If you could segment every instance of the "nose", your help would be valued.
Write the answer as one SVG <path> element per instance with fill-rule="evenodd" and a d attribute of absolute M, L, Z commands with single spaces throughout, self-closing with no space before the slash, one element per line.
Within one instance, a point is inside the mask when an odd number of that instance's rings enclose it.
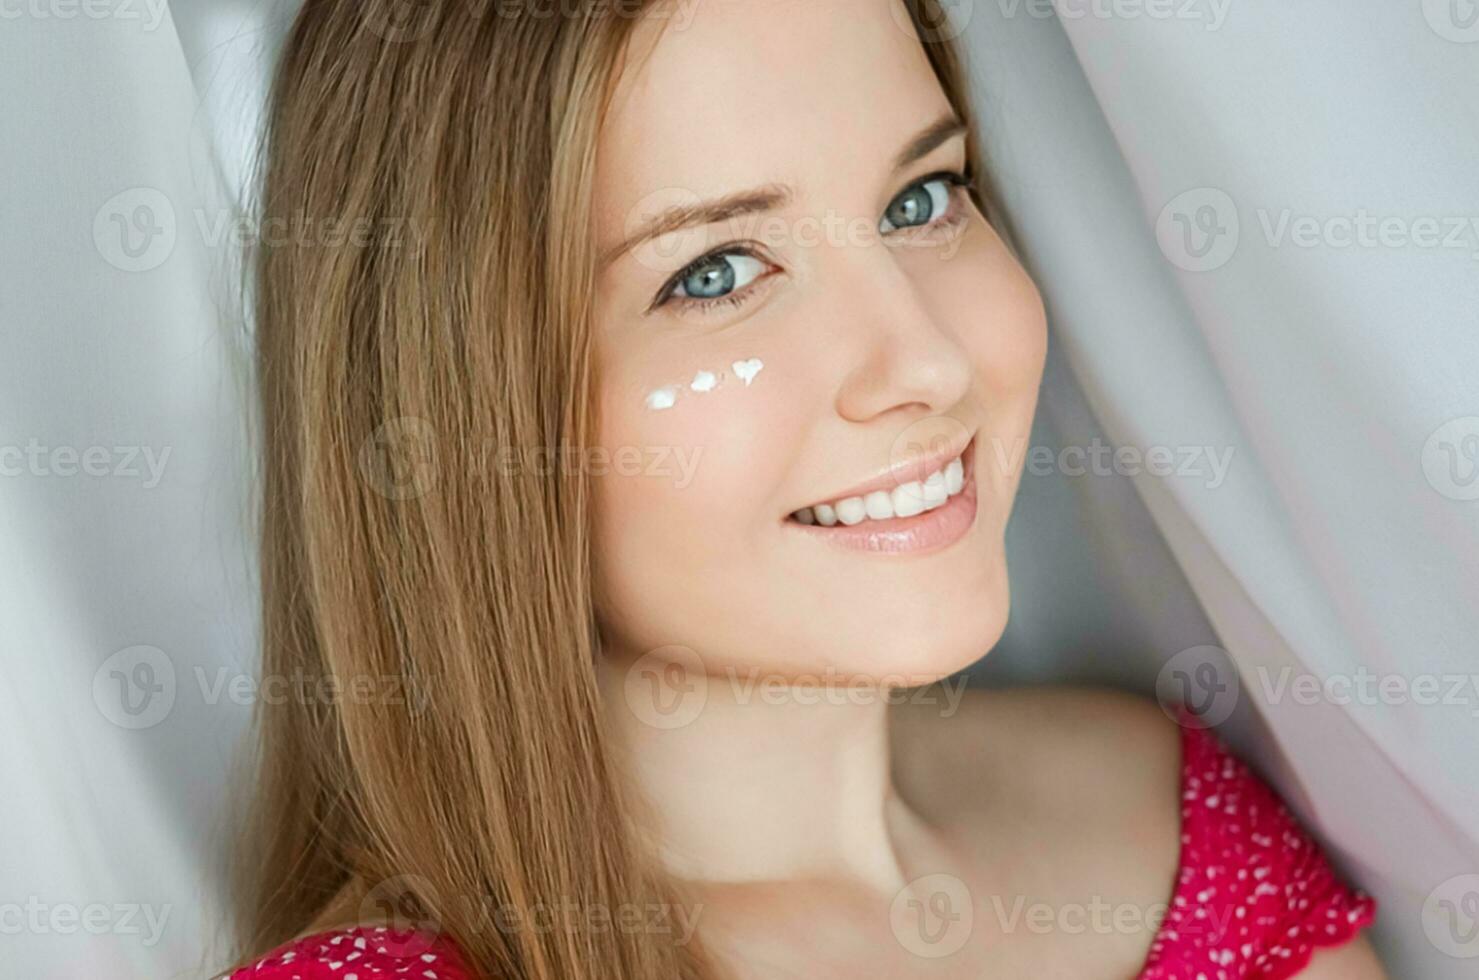
<path fill-rule="evenodd" d="M 838 348 L 849 352 L 851 365 L 837 392 L 836 411 L 846 420 L 863 423 L 890 414 L 927 416 L 943 413 L 961 401 L 971 388 L 971 367 L 964 348 L 928 304 L 916 283 L 886 247 L 876 246 L 862 251 L 872 253 L 867 260 L 855 265 L 842 288 L 851 295 L 843 307 L 852 314 L 846 320 L 852 343 L 843 342 Z"/>

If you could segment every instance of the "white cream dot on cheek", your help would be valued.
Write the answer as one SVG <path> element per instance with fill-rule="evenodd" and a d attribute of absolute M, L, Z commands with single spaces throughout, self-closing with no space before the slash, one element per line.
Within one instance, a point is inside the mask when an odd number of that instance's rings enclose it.
<path fill-rule="evenodd" d="M 742 361 L 735 361 L 731 366 L 736 376 L 742 379 L 747 387 L 758 374 L 764 365 L 757 357 Z"/>
<path fill-rule="evenodd" d="M 662 410 L 672 408 L 676 401 L 676 388 L 666 387 L 655 390 L 648 395 L 646 401 L 648 408 L 655 410 Z"/>
<path fill-rule="evenodd" d="M 649 392 L 645 399 L 646 406 L 653 411 L 670 409 L 675 405 L 685 385 L 680 383 L 666 385 Z M 695 393 L 707 393 L 722 387 L 727 375 L 722 371 L 699 370 L 685 386 Z M 731 367 L 734 376 L 743 381 L 748 388 L 764 366 L 760 358 L 733 361 Z"/>

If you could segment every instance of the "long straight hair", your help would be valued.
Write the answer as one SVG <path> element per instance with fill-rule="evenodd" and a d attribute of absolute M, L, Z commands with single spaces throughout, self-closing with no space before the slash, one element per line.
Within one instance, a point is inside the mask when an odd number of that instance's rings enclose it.
<path fill-rule="evenodd" d="M 290 29 L 270 93 L 258 220 L 300 230 L 253 257 L 261 446 L 262 676 L 316 695 L 258 700 L 254 791 L 237 861 L 240 962 L 308 932 L 351 924 L 383 909 L 449 937 L 471 969 L 486 980 L 669 980 L 718 976 L 700 947 L 652 930 L 491 928 L 488 910 L 532 911 L 571 902 L 606 911 L 683 901 L 637 838 L 628 797 L 602 732 L 593 664 L 599 644 L 592 601 L 591 488 L 581 468 L 531 465 L 532 451 L 593 446 L 595 380 L 591 352 L 595 263 L 591 197 L 599 126 L 644 0 L 564 0 L 560 4 L 457 1 L 306 0 Z M 963 71 L 936 0 L 905 1 L 948 99 L 974 132 Z M 984 168 L 976 164 L 978 205 L 991 207 Z"/>

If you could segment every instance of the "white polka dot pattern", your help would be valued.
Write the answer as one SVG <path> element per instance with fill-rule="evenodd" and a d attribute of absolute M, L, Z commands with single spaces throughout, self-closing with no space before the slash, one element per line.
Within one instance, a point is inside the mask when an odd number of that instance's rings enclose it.
<path fill-rule="evenodd" d="M 1182 825 L 1180 866 L 1171 904 L 1139 980 L 1285 980 L 1305 969 L 1315 949 L 1343 944 L 1375 920 L 1376 901 L 1364 891 L 1348 887 L 1335 875 L 1324 854 L 1281 799 L 1184 706 L 1178 706 L 1182 745 Z"/>
<path fill-rule="evenodd" d="M 450 943 L 433 935 L 370 925 L 323 932 L 288 943 L 254 963 L 231 974 L 230 980 L 413 980 L 471 980 L 472 975 L 463 964 Z"/>

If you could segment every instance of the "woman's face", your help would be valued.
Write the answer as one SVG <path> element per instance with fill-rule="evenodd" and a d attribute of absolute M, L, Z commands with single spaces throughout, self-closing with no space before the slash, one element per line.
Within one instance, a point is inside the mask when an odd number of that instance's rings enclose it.
<path fill-rule="evenodd" d="M 597 570 L 606 655 L 629 661 L 666 646 L 689 647 L 714 672 L 924 683 L 967 665 L 995 645 L 1010 604 L 1002 541 L 1033 414 L 1047 341 L 1043 309 L 1036 287 L 952 176 L 966 168 L 965 140 L 899 0 L 699 0 L 644 23 L 636 33 L 599 146 L 597 173 L 599 440 L 609 465 L 598 479 Z M 653 221 L 712 206 L 692 222 L 631 244 Z"/>

